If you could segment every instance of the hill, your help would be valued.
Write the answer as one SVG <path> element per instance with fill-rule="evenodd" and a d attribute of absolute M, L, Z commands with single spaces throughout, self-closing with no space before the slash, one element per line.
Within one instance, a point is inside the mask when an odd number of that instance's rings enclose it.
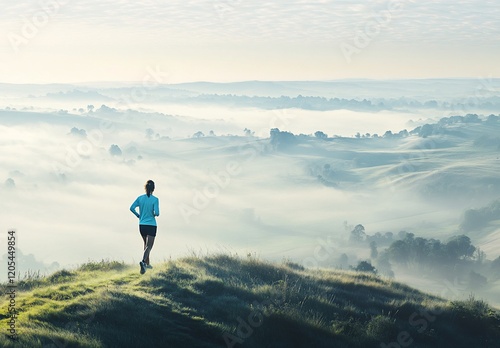
<path fill-rule="evenodd" d="M 139 275 L 138 268 L 114 261 L 90 262 L 74 270 L 63 270 L 42 278 L 33 277 L 19 282 L 15 302 L 18 313 L 16 325 L 18 339 L 15 343 L 4 335 L 0 336 L 0 347 L 256 347 L 404 347 L 500 347 L 499 317 L 486 303 L 471 298 L 467 301 L 451 302 L 426 294 L 394 281 L 383 279 L 371 274 L 337 270 L 310 270 L 289 262 L 274 264 L 262 261 L 250 256 L 245 259 L 226 255 L 204 257 L 191 257 L 163 263 L 143 275 Z M 5 297 L 0 304 L 2 334 L 8 332 L 8 301 Z"/>

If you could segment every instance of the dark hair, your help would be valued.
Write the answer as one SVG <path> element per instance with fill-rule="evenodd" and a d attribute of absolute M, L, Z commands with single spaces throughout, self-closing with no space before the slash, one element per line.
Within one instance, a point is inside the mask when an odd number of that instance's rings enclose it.
<path fill-rule="evenodd" d="M 155 188 L 155 184 L 152 180 L 148 180 L 145 185 L 145 190 L 148 197 L 149 197 L 154 190 Z"/>

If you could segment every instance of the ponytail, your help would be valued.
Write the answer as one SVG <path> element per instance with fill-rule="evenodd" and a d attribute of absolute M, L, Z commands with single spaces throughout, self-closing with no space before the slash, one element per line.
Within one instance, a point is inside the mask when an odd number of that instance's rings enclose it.
<path fill-rule="evenodd" d="M 148 180 L 145 185 L 145 190 L 148 197 L 151 195 L 155 188 L 155 184 L 152 180 Z"/>

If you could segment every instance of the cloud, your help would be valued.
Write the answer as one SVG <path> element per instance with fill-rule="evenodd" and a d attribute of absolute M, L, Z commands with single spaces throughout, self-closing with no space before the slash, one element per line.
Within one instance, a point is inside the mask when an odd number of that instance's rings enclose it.
<path fill-rule="evenodd" d="M 495 75 L 498 70 L 493 58 L 498 55 L 500 32 L 497 19 L 500 11 L 494 1 L 461 0 L 454 2 L 400 0 L 401 9 L 390 10 L 394 1 L 373 1 L 363 4 L 353 1 L 303 1 L 299 0 L 271 2 L 213 0 L 197 1 L 144 1 L 133 3 L 122 0 L 103 2 L 92 0 L 85 3 L 67 2 L 56 13 L 46 14 L 39 2 L 28 2 L 6 8 L 0 15 L 0 31 L 18 40 L 3 40 L 0 47 L 5 53 L 0 72 L 6 82 L 37 82 L 107 80 L 142 80 L 147 66 L 163 63 L 171 74 L 167 82 L 202 80 L 231 81 L 246 79 L 298 79 L 302 80 L 356 77 L 461 76 Z M 348 64 L 341 48 L 348 44 L 362 51 L 352 65 Z"/>
<path fill-rule="evenodd" d="M 498 42 L 500 29 L 496 23 L 500 11 L 494 1 L 482 1 L 462 0 L 451 3 L 447 2 L 401 0 L 395 4 L 400 6 L 389 13 L 389 9 L 395 6 L 393 1 L 373 1 L 363 5 L 353 1 L 303 1 L 299 0 L 264 3 L 259 2 L 215 0 L 195 1 L 173 1 L 167 2 L 149 1 L 133 3 L 123 0 L 103 2 L 92 0 L 82 4 L 73 1 L 65 4 L 52 20 L 75 25 L 96 26 L 100 28 L 117 28 L 126 29 L 130 23 L 134 23 L 134 30 L 143 34 L 149 33 L 168 34 L 167 40 L 177 39 L 199 39 L 216 41 L 231 39 L 269 39 L 273 41 L 321 40 L 323 42 L 335 42 L 336 38 L 347 38 L 368 22 L 371 18 L 384 17 L 388 13 L 393 19 L 388 26 L 388 35 L 383 39 L 411 42 L 418 39 L 445 43 L 450 40 L 458 42 L 464 38 L 481 42 Z M 0 17 L 7 21 L 20 16 L 30 17 L 38 12 L 43 11 L 43 7 L 35 3 L 24 3 L 7 7 Z"/>

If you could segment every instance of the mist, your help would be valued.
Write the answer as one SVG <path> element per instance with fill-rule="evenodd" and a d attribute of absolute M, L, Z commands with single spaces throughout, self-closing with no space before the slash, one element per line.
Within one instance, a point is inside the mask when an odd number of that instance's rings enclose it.
<path fill-rule="evenodd" d="M 21 272 L 36 270 L 47 272 L 59 267 L 74 267 L 90 260 L 110 259 L 136 263 L 142 254 L 142 241 L 138 232 L 137 219 L 128 210 L 148 179 L 155 180 L 161 211 L 157 237 L 151 256 L 152 263 L 196 253 L 230 252 L 242 255 L 255 254 L 270 260 L 288 259 L 312 267 L 339 267 L 339 256 L 346 253 L 350 266 L 371 256 L 368 246 L 352 246 L 347 242 L 353 226 L 361 224 L 371 233 L 408 231 L 420 237 L 445 240 L 462 233 L 460 226 L 467 210 L 485 207 L 500 195 L 498 121 L 478 104 L 477 118 L 464 116 L 472 113 L 471 103 L 454 118 L 440 106 L 456 101 L 443 92 L 434 106 L 387 104 L 401 86 L 394 80 L 383 107 L 360 109 L 355 102 L 343 109 L 311 110 L 308 106 L 280 108 L 245 103 L 228 105 L 216 98 L 208 102 L 202 86 L 171 86 L 167 93 L 163 87 L 149 88 L 144 99 L 125 103 L 121 95 L 133 95 L 133 87 L 27 86 L 24 94 L 12 85 L 2 85 L 6 92 L 0 100 L 0 160 L 1 230 L 16 229 L 18 246 L 24 255 L 33 255 L 19 264 Z M 493 221 L 466 232 L 473 244 L 485 251 L 490 261 L 499 256 L 498 229 Z M 437 97 L 421 87 L 421 100 Z M 405 277 L 415 285 L 433 290 L 415 278 Z M 229 84 L 218 88 L 226 92 L 236 88 Z M 369 101 L 375 106 L 383 95 L 378 95 Z M 290 83 L 288 91 L 297 91 L 297 85 Z M 366 95 L 373 86 L 373 80 L 365 87 Z M 358 94 L 344 97 L 356 100 Z M 186 103 L 186 94 L 194 98 Z M 357 83 L 356 94 L 363 88 Z M 381 83 L 387 91 L 388 81 Z M 67 93 L 79 89 L 83 93 Z"/>

